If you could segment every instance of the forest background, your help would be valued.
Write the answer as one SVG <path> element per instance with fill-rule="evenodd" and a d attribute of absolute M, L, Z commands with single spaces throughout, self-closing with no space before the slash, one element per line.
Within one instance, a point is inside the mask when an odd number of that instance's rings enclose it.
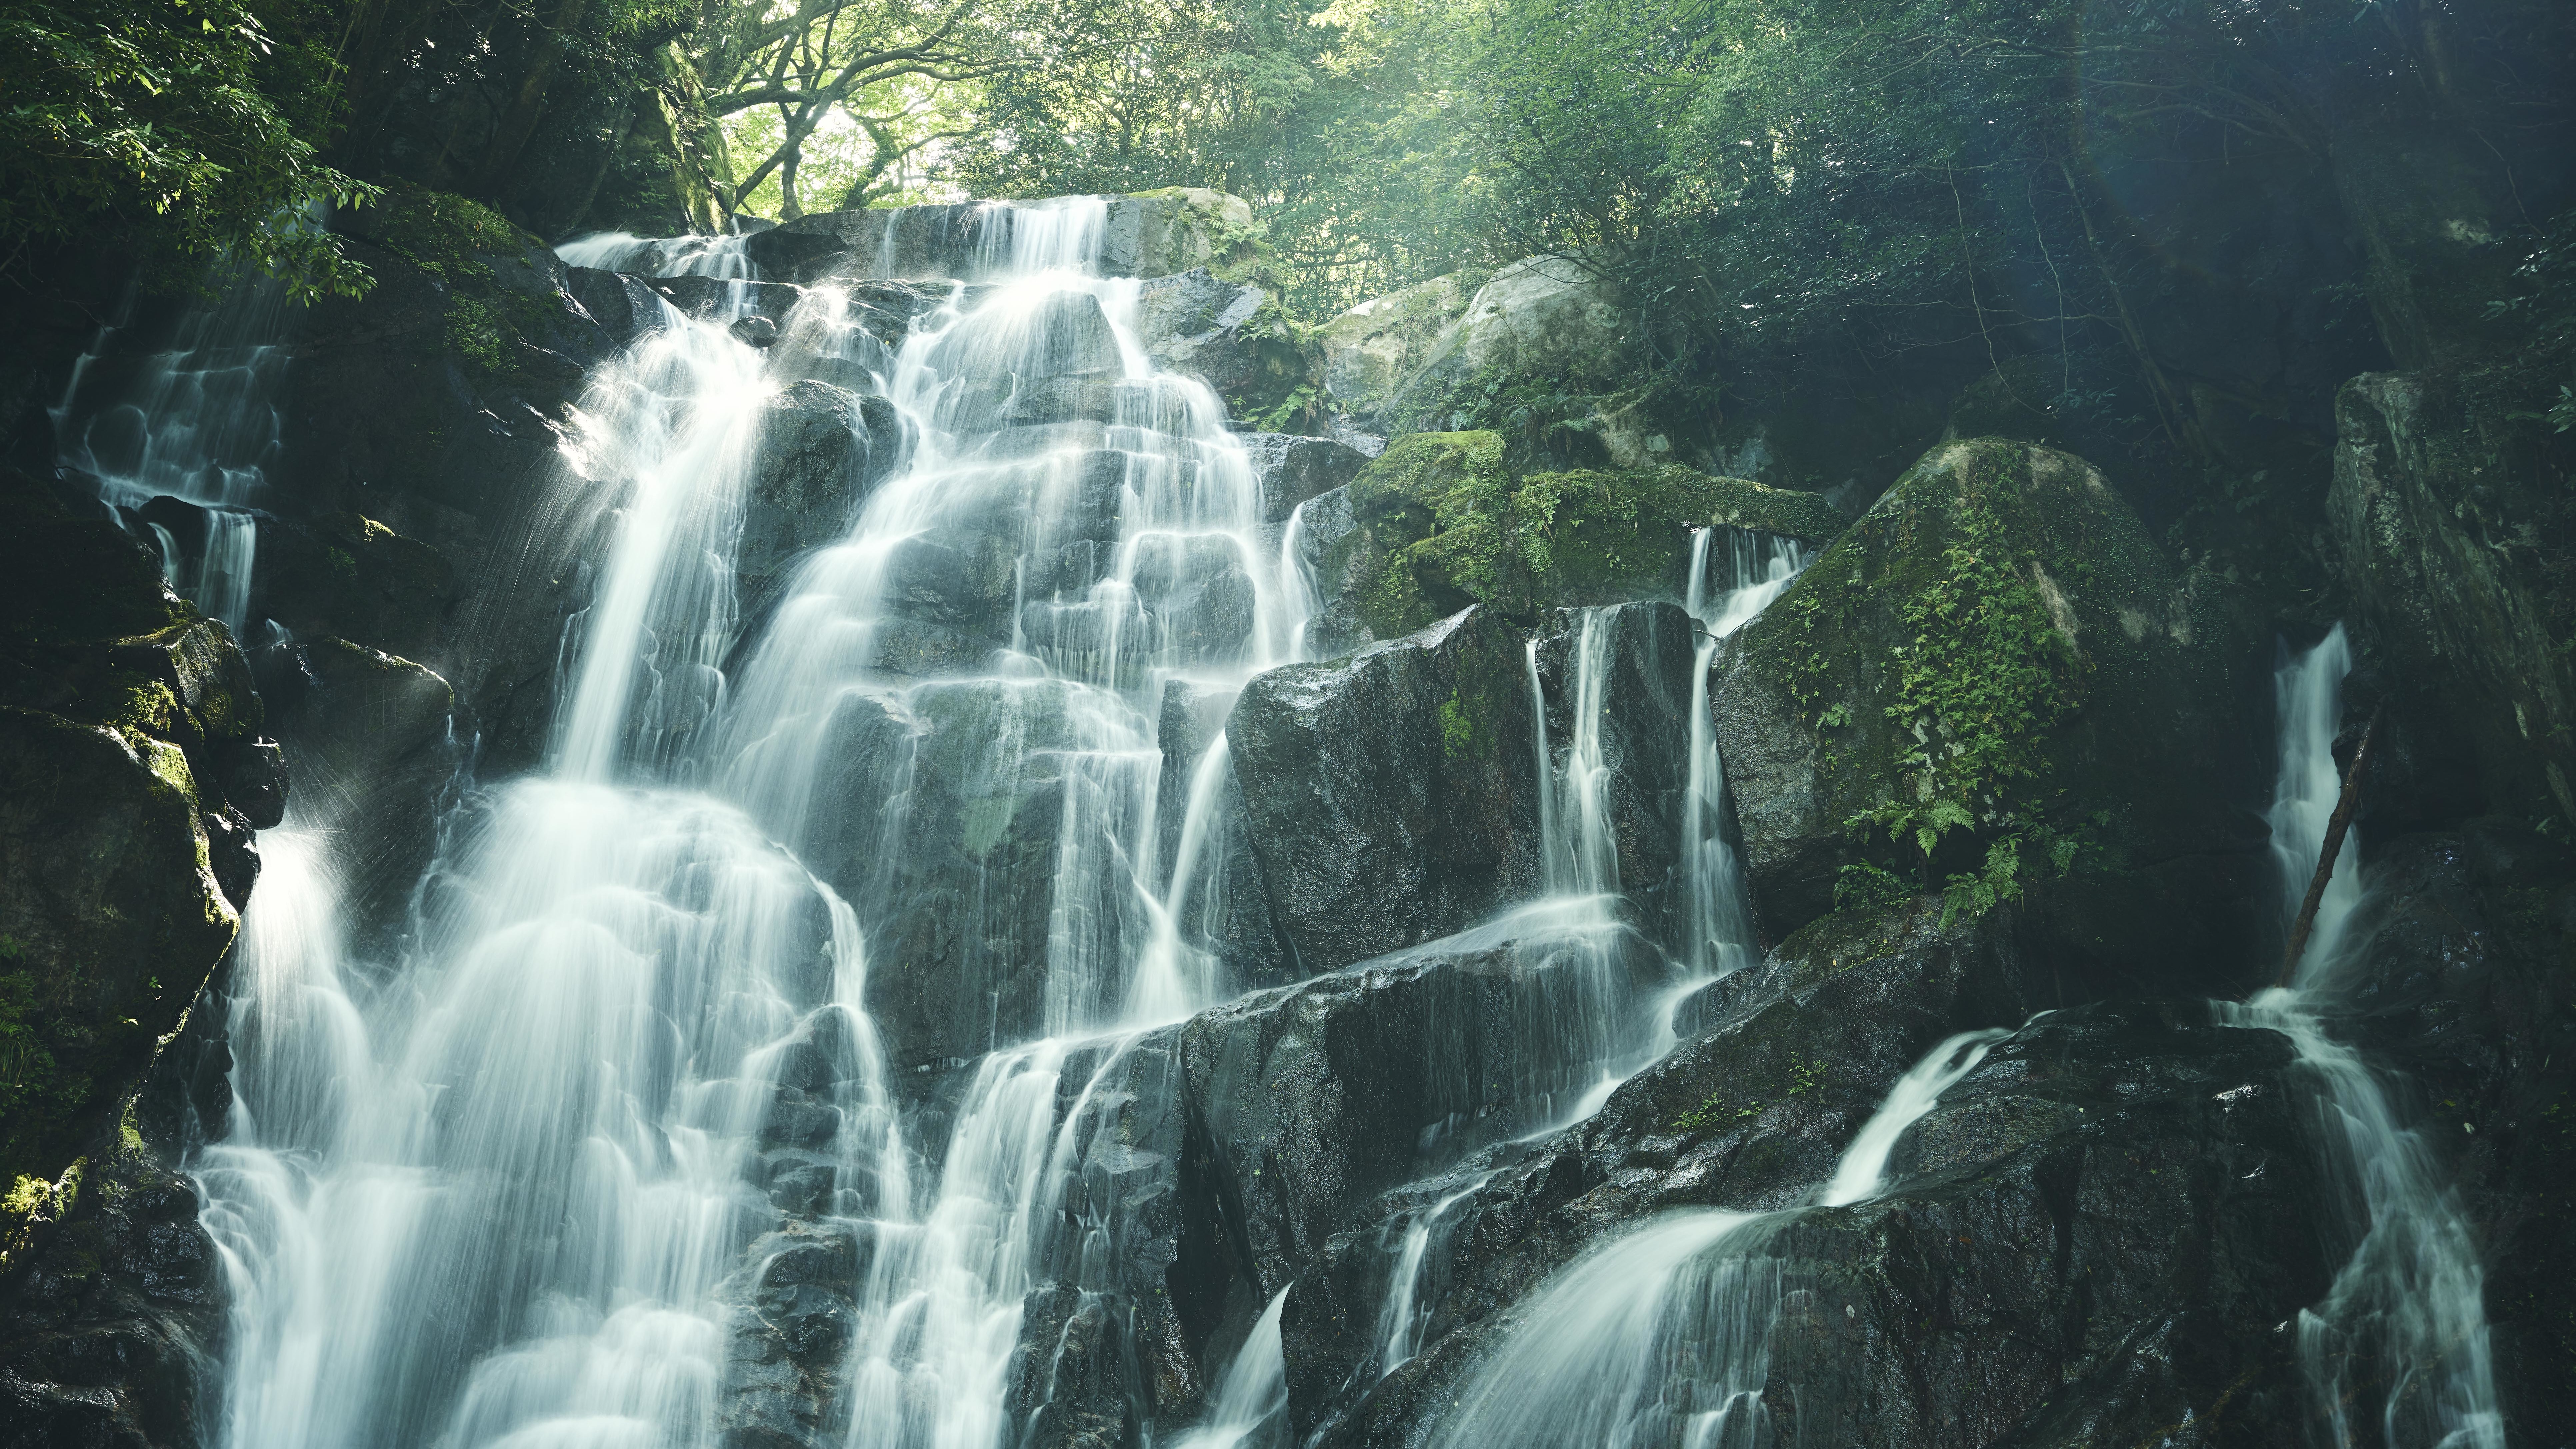
<path fill-rule="evenodd" d="M 23 296 L 64 289 L 62 271 L 116 266 L 176 286 L 228 250 L 320 294 L 368 285 L 330 231 L 298 219 L 404 184 L 476 199 L 549 241 L 590 230 L 724 230 L 819 211 L 925 200 L 1213 186 L 1251 201 L 1270 248 L 1263 279 L 1308 322 L 1437 275 L 1475 283 L 1520 256 L 1562 252 L 1605 278 L 1646 323 L 1636 375 L 1661 412 L 1772 417 L 1804 398 L 1811 428 L 1885 433 L 1894 449 L 1962 410 L 2179 483 L 2148 514 L 2260 512 L 2267 477 L 2315 472 L 2337 383 L 2372 366 L 2504 365 L 2530 385 L 2525 408 L 2576 426 L 2576 228 L 2565 205 L 2576 124 L 2576 6 L 2532 0 L 1327 0 L 1020 0 L 9 0 L 0 11 L 0 275 Z M 1432 405 L 1440 420 L 1546 434 L 1599 409 L 1540 380 L 1499 378 Z M 2277 355 L 2260 368 L 2227 365 L 2248 348 Z"/>

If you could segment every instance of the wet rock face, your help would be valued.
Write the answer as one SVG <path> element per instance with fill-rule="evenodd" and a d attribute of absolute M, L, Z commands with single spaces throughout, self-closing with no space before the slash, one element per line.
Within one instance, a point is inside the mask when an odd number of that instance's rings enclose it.
<path fill-rule="evenodd" d="M 2444 1181 L 2453 1184 L 2488 1264 L 2485 1299 L 2505 1408 L 2517 1435 L 2552 1443 L 2576 1428 L 2576 1392 L 2555 1369 L 2576 1339 L 2576 1315 L 2555 1287 L 2576 1265 L 2557 1207 L 2576 1191 L 2576 1146 L 2560 1126 L 2576 1071 L 2576 1020 L 2569 1015 L 2565 965 L 2576 936 L 2576 855 L 2517 820 L 2484 816 L 2455 831 L 2409 834 L 2368 846 L 2368 899 L 2352 927 L 2360 946 L 2346 970 L 2346 1009 L 2329 1019 L 2335 1034 L 2360 1046 L 2370 1062 L 2409 1079 L 2397 1096 Z"/>
<path fill-rule="evenodd" d="M 1596 613 L 1565 609 L 1550 616 L 1538 643 L 1536 661 L 1548 708 L 1545 722 L 1552 772 L 1561 781 L 1571 764 L 1584 726 L 1581 682 L 1587 645 L 1597 674 L 1599 716 L 1593 724 L 1601 760 L 1609 772 L 1601 787 L 1605 834 L 1616 856 L 1619 889 L 1653 940 L 1674 943 L 1682 904 L 1679 847 L 1689 766 L 1690 669 L 1694 655 L 1694 622 L 1679 607 L 1666 603 L 1641 603 L 1602 609 Z M 1581 829 L 1579 820 L 1560 820 L 1570 835 Z"/>
<path fill-rule="evenodd" d="M 2375 793 L 2389 807 L 2414 783 L 2410 813 L 2425 821 L 2486 812 L 2576 811 L 2576 765 L 2567 728 L 2576 718 L 2576 679 L 2554 642 L 2566 604 L 2539 560 L 2571 527 L 2550 455 L 2555 441 L 2493 377 L 2380 372 L 2354 378 L 2338 392 L 2334 482 L 2327 500 L 2330 536 L 2366 642 L 2383 663 L 2372 682 L 2392 707 L 2392 734 L 2416 746 Z"/>
<path fill-rule="evenodd" d="M 1198 378 L 1216 392 L 1236 419 L 1264 420 L 1265 426 L 1312 422 L 1319 412 L 1309 395 L 1317 363 L 1268 294 L 1259 287 L 1222 282 L 1200 267 L 1146 282 L 1139 291 L 1137 328 L 1139 340 L 1159 368 Z"/>
<path fill-rule="evenodd" d="M 2260 730 L 2242 704 L 2254 684 L 2205 603 L 2183 588 L 2134 517 L 2089 465 L 2031 445 L 1984 439 L 1935 448 L 1724 651 L 1711 697 L 1719 743 L 1743 832 L 1747 873 L 1767 931 L 1783 934 L 1832 907 L 1844 868 L 1866 861 L 1917 883 L 1983 869 L 1991 842 L 2022 831 L 2027 929 L 2068 956 L 2067 969 L 2153 989 L 2224 988 L 2259 950 L 2255 894 L 2269 886 L 2262 858 Z M 2041 841 L 2065 847 L 2069 874 L 2042 864 Z M 1989 688 L 2012 696 L 2001 714 L 1977 702 Z M 1943 837 L 1928 863 L 1919 842 L 1926 828 Z"/>
<path fill-rule="evenodd" d="M 1348 445 L 1328 439 L 1269 433 L 1248 434 L 1242 438 L 1263 491 L 1265 519 L 1273 523 L 1285 523 L 1301 504 L 1348 483 L 1368 460 L 1366 456 Z"/>
<path fill-rule="evenodd" d="M 1060 1082 L 1057 1115 L 1078 1164 L 1065 1196 L 1063 1226 L 1048 1236 L 1004 1385 L 1012 1419 L 1026 1426 L 1022 1443 L 1033 1446 L 1105 1446 L 1136 1443 L 1143 1424 L 1184 1425 L 1204 1413 L 1226 1360 L 1209 1339 L 1227 1310 L 1252 1301 L 1251 1286 L 1211 1257 L 1205 1234 L 1208 1185 L 1184 1165 L 1193 1149 L 1177 1029 L 1168 1028 L 1111 1046 L 1091 1047 L 1068 1055 Z"/>
<path fill-rule="evenodd" d="M 754 613 L 780 586 L 792 559 L 801 551 L 839 541 L 865 498 L 903 463 L 907 442 L 901 418 L 888 400 L 815 380 L 790 383 L 768 405 L 759 458 L 745 498 L 735 565 L 744 613 Z"/>
<path fill-rule="evenodd" d="M 2270 1330 L 2320 1294 L 2331 1270 L 2300 1206 L 2318 1190 L 2288 1045 L 2274 1033 L 2215 1027 L 2199 1003 L 2146 1004 L 2044 1015 L 2001 1044 L 1895 1144 L 1886 1171 L 1892 1193 L 1852 1208 L 1806 1210 L 1777 1220 L 1762 1251 L 1780 1292 L 1749 1324 L 1716 1314 L 1683 1331 L 1696 1353 L 1719 1357 L 1735 1333 L 1767 1340 L 1772 1432 L 1838 1442 L 1975 1445 L 2023 1433 L 2070 1444 L 2105 1425 L 2152 1427 L 2223 1412 L 2222 1442 L 2278 1442 L 2295 1414 L 2293 1344 Z M 1555 1137 L 1503 1148 L 1344 1213 L 1340 1232 L 1310 1253 L 1289 1323 L 1292 1420 L 1330 1444 L 1411 1445 L 1455 1416 L 1509 1311 L 1526 1316 L 1564 1265 L 1647 1224 L 1704 1208 L 1788 1210 L 1809 1199 L 1900 1076 L 1933 1044 L 1963 1029 L 2019 1023 L 2054 994 L 2046 969 L 2021 956 L 2008 921 L 1941 927 L 1937 911 L 1916 907 L 1805 932 L 1764 965 L 1702 992 L 1683 1013 L 1685 1046 L 1621 1087 L 1597 1117 Z M 1377 1360 L 1396 1228 L 1440 1209 L 1417 1291 L 1419 1354 L 1389 1376 Z"/>
<path fill-rule="evenodd" d="M 1414 635 L 1331 664 L 1291 666 L 1258 676 L 1244 689 L 1227 726 L 1275 922 L 1300 971 L 1323 970 L 1455 932 L 1527 893 L 1535 877 L 1536 812 L 1523 783 L 1533 768 L 1525 657 L 1518 641 L 1489 613 L 1474 609 Z"/>
<path fill-rule="evenodd" d="M 33 1254 L 18 1253 L 0 1309 L 0 1441 L 15 1446 L 113 1445 L 121 1449 L 185 1449 L 214 1441 L 220 1428 L 208 1415 L 219 1390 L 213 1379 L 227 1325 L 216 1248 L 200 1225 L 193 1185 L 136 1152 L 97 1157 L 69 1214 Z"/>

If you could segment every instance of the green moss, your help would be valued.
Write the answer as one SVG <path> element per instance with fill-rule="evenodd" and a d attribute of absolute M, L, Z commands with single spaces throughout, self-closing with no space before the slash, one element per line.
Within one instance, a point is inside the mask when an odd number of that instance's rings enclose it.
<path fill-rule="evenodd" d="M 1693 528 L 1724 524 L 1821 541 L 1840 529 L 1841 518 L 1819 499 L 1674 466 L 1629 470 L 1572 470 L 1511 479 L 1500 433 L 1474 432 L 1408 434 L 1361 471 L 1351 484 L 1354 514 L 1369 528 L 1376 552 L 1375 572 L 1359 579 L 1360 612 L 1380 638 L 1407 632 L 1473 603 L 1485 603 L 1524 623 L 1550 607 L 1598 604 L 1680 594 Z"/>
<path fill-rule="evenodd" d="M 1690 1135 L 1707 1135 L 1725 1132 L 1750 1121 L 1778 1103 L 1821 1089 L 1828 1077 L 1824 1065 L 1792 1052 L 1788 1063 L 1786 1079 L 1768 1098 L 1753 1098 L 1738 1105 L 1721 1092 L 1713 1093 L 1670 1123 L 1672 1130 Z"/>
<path fill-rule="evenodd" d="M 1437 713 L 1446 758 L 1455 762 L 1471 757 L 1477 745 L 1477 731 L 1473 720 L 1466 711 L 1458 694 L 1453 691 L 1452 697 L 1440 704 Z"/>

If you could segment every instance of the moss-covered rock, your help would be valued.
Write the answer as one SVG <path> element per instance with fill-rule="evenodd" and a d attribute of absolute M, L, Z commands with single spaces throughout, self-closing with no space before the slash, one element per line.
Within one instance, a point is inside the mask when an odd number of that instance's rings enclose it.
<path fill-rule="evenodd" d="M 1767 927 L 1782 934 L 1851 897 L 1939 891 L 1971 915 L 2028 890 L 2025 924 L 2078 960 L 2155 981 L 2222 982 L 2259 939 L 2252 903 L 2261 876 L 2260 763 L 2224 638 L 2102 475 L 2079 459 L 2029 444 L 1984 438 L 1941 445 L 1928 454 L 1729 647 L 1712 697 L 1720 744 L 1745 840 L 1746 862 Z"/>
<path fill-rule="evenodd" d="M 87 1158 L 111 1143 L 119 1111 L 230 945 L 237 925 L 235 896 L 245 897 L 257 870 L 246 821 L 228 806 L 222 780 L 266 781 L 241 767 L 264 720 L 263 704 L 228 631 L 165 589 L 155 556 L 109 519 L 77 509 L 39 480 L 11 471 L 0 475 L 0 503 L 11 523 L 0 535 L 0 1196 L 0 1259 L 16 1260 L 77 1207 Z"/>
<path fill-rule="evenodd" d="M 1746 528 L 1822 544 L 1841 530 L 1842 518 L 1819 498 L 1675 466 L 1545 473 L 1514 479 L 1502 435 L 1490 431 L 1408 434 L 1363 468 L 1347 487 L 1354 530 L 1327 548 L 1316 569 L 1329 594 L 1342 595 L 1374 638 L 1395 638 L 1472 604 L 1484 604 L 1519 622 L 1532 623 L 1547 609 L 1681 596 L 1693 529 L 1712 525 Z"/>
<path fill-rule="evenodd" d="M 1156 278 L 1203 266 L 1221 280 L 1243 282 L 1257 279 L 1271 257 L 1267 230 L 1243 198 L 1202 187 L 1172 187 L 1113 198 L 1105 258 L 1114 273 Z M 1133 259 L 1124 268 L 1114 265 L 1124 259 L 1131 210 L 1134 220 Z"/>
<path fill-rule="evenodd" d="M 27 709 L 0 708 L 0 1124 L 0 1181 L 55 1180 L 110 1119 L 233 939 L 239 918 L 217 885 L 199 816 L 205 805 L 182 750 L 167 741 Z"/>

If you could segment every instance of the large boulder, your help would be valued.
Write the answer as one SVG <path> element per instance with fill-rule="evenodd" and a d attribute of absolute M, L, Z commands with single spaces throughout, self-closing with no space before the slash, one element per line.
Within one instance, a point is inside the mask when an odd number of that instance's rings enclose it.
<path fill-rule="evenodd" d="M 1303 339 L 1268 292 L 1256 286 L 1223 282 L 1201 267 L 1143 283 L 1139 293 L 1137 330 L 1139 339 L 1158 368 L 1198 378 L 1219 395 L 1230 415 L 1266 428 L 1307 421 L 1317 412 L 1312 381 L 1315 364 Z"/>
<path fill-rule="evenodd" d="M 906 439 L 902 419 L 890 401 L 873 393 L 861 394 L 824 382 L 807 380 L 788 385 L 767 402 L 758 460 L 745 497 L 735 564 L 747 613 L 777 589 L 792 560 L 804 550 L 840 541 L 868 494 L 904 461 Z"/>
<path fill-rule="evenodd" d="M 0 977 L 11 1052 L 0 1169 L 12 1183 L 54 1181 L 115 1112 L 234 938 L 238 914 L 219 885 L 202 816 L 209 807 L 179 746 L 162 739 L 28 709 L 0 708 L 0 940 L 7 942 Z"/>
<path fill-rule="evenodd" d="M 2028 890 L 2027 926 L 2063 951 L 2069 973 L 2097 972 L 2172 989 L 2231 986 L 2265 939 L 2257 899 L 2269 881 L 2258 811 L 2265 782 L 2258 734 L 2245 716 L 2243 666 L 2203 600 L 2183 586 L 2128 507 L 2089 464 L 2038 446 L 1988 438 L 1935 447 L 1728 647 L 1711 697 L 1721 753 L 1743 834 L 1745 867 L 1764 923 L 1776 938 L 1848 897 L 1948 888 L 1955 908 L 1975 910 Z"/>
<path fill-rule="evenodd" d="M 1241 439 L 1262 490 L 1264 520 L 1273 523 L 1285 523 L 1301 504 L 1346 484 L 1368 461 L 1368 456 L 1346 444 L 1329 439 L 1265 432 L 1242 435 Z"/>
<path fill-rule="evenodd" d="M 2562 647 L 2572 595 L 2550 561 L 2569 530 L 2550 437 L 2507 380 L 2494 375 L 2381 374 L 2356 377 L 2338 393 L 2334 484 L 2326 502 L 2330 533 L 2366 652 L 2377 662 L 2376 691 L 2391 704 L 2394 771 L 2374 771 L 2374 812 L 2429 822 L 2493 812 L 2576 814 L 2576 676 Z"/>
<path fill-rule="evenodd" d="M 1371 419 L 1430 358 L 1434 346 L 1466 309 L 1473 291 L 1457 274 L 1432 279 L 1387 296 L 1367 300 L 1323 325 L 1318 334 L 1324 357 L 1324 383 L 1329 396 L 1348 414 Z"/>
<path fill-rule="evenodd" d="M 1564 388 L 1602 392 L 1623 384 L 1646 365 L 1648 330 L 1637 309 L 1578 255 L 1531 256 L 1502 269 L 1478 289 L 1465 308 L 1438 336 L 1415 371 L 1394 388 L 1380 407 L 1381 417 L 1418 415 L 1425 424 L 1440 427 L 1451 393 L 1512 379 L 1545 378 Z"/>
<path fill-rule="evenodd" d="M 1419 632 L 1333 663 L 1288 666 L 1257 676 L 1245 687 L 1226 726 L 1275 923 L 1300 973 L 1324 970 L 1453 933 L 1530 893 L 1536 878 L 1537 821 L 1531 789 L 1533 725 L 1524 645 L 1491 611 L 1471 608 Z"/>
<path fill-rule="evenodd" d="M 72 1204 L 79 1159 L 113 1141 L 118 1111 L 228 950 L 258 867 L 250 819 L 226 797 L 233 790 L 265 819 L 282 785 L 261 699 L 227 629 L 166 591 L 155 556 L 97 510 L 83 517 L 36 480 L 13 472 L 0 477 L 0 501 L 12 523 L 0 548 L 0 1036 L 7 1060 L 0 1088 L 0 1176 L 9 1200 L 0 1213 L 0 1258 L 12 1258 Z"/>

